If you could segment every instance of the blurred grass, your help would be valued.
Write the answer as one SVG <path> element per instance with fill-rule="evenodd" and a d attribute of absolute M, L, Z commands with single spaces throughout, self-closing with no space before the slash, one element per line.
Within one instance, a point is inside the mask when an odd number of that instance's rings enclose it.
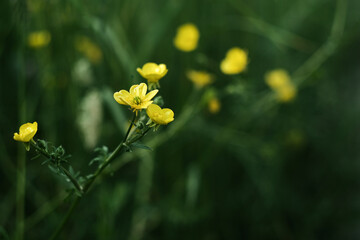
<path fill-rule="evenodd" d="M 94 153 L 85 148 L 83 138 L 77 124 L 80 106 L 86 94 L 93 90 L 99 91 L 104 109 L 98 146 L 107 145 L 112 150 L 118 143 L 132 113 L 112 100 L 112 93 L 143 81 L 135 69 L 150 61 L 166 64 L 170 72 L 161 81 L 160 91 L 166 105 L 175 111 L 175 121 L 158 132 L 149 134 L 143 142 L 152 147 L 153 151 L 137 150 L 114 162 L 107 173 L 81 202 L 60 239 L 216 239 L 358 239 L 360 205 L 359 184 L 360 155 L 357 147 L 360 143 L 359 57 L 356 53 L 360 37 L 359 2 L 354 0 L 344 1 L 306 0 L 204 1 L 127 0 L 102 2 L 77 0 L 65 1 L 6 1 L 0 3 L 0 150 L 1 181 L 0 222 L 0 239 L 21 239 L 21 219 L 25 218 L 25 239 L 48 239 L 61 220 L 70 204 L 69 199 L 65 201 L 67 184 L 52 175 L 39 159 L 30 160 L 34 152 L 25 153 L 21 144 L 14 142 L 12 136 L 21 123 L 39 121 L 38 137 L 47 139 L 57 145 L 62 145 L 72 156 L 72 164 L 85 175 L 95 170 L 88 164 Z M 286 68 L 298 86 L 298 95 L 292 103 L 280 104 L 264 81 L 264 73 L 275 68 Z M 220 97 L 222 107 L 218 114 L 210 114 L 202 97 L 210 88 L 195 91 L 185 73 L 189 69 L 208 70 L 217 77 L 212 87 Z M 219 71 L 219 65 L 227 50 L 236 45 L 249 52 L 249 66 L 243 74 L 227 77 Z M 176 28 L 187 21 L 198 25 L 201 34 L 198 49 L 190 53 L 179 52 L 173 45 Z M 86 37 L 101 50 L 103 58 L 98 62 L 93 62 L 83 53 L 78 51 L 75 43 L 79 37 Z M 47 30 L 51 35 L 51 43 L 38 50 L 25 45 L 29 32 Z M 22 163 L 15 159 L 26 160 L 26 186 L 16 178 Z M 78 63 L 81 59 L 88 66 L 76 74 Z"/>

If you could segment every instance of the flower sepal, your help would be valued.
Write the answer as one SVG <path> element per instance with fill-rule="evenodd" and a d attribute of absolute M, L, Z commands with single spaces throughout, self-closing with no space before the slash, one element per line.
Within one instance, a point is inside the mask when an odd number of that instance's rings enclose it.
<path fill-rule="evenodd" d="M 158 130 L 160 126 L 161 125 L 157 123 L 152 121 L 153 120 L 149 119 L 146 125 L 150 126 L 149 127 L 149 128 L 153 128 L 153 130 L 154 132 Z"/>
<path fill-rule="evenodd" d="M 26 150 L 26 151 L 30 151 L 30 142 L 23 142 L 24 146 Z"/>

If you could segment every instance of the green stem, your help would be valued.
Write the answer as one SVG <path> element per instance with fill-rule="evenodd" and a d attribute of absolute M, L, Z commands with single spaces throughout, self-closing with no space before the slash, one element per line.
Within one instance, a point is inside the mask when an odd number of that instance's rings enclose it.
<path fill-rule="evenodd" d="M 82 194 L 83 193 L 83 189 L 81 185 L 78 182 L 67 169 L 60 165 L 59 166 L 59 167 L 63 173 L 67 176 L 76 189 Z M 32 147 L 33 147 L 40 153 L 47 158 L 49 158 L 50 160 L 51 156 L 48 153 L 38 146 L 34 140 L 32 138 L 30 142 L 30 143 Z"/>
<path fill-rule="evenodd" d="M 72 214 L 74 210 L 78 204 L 81 198 L 82 197 L 77 196 L 69 209 L 66 215 L 63 219 L 61 223 L 51 237 L 50 240 L 55 240 L 61 232 L 64 227 Z"/>
<path fill-rule="evenodd" d="M 97 170 L 93 176 L 86 184 L 83 188 L 83 193 L 86 194 L 94 182 L 95 180 L 102 172 L 111 162 L 116 156 L 124 147 L 128 137 L 135 122 L 136 117 L 136 113 L 134 113 L 134 115 L 130 125 L 122 141 L 117 147 L 111 154 Z M 71 215 L 78 204 L 81 198 L 80 196 L 76 196 L 76 197 L 73 203 L 69 209 L 66 215 L 54 233 L 51 237 L 50 240 L 56 240 L 59 235 L 65 226 Z"/>
<path fill-rule="evenodd" d="M 85 186 L 84 189 L 84 193 L 86 193 L 91 186 L 95 180 L 102 172 L 111 162 L 119 152 L 123 149 L 124 145 L 125 144 L 127 139 L 134 124 L 136 117 L 136 113 L 134 113 L 133 118 L 129 127 L 125 135 L 123 140 L 111 154 L 97 170 L 93 176 Z"/>

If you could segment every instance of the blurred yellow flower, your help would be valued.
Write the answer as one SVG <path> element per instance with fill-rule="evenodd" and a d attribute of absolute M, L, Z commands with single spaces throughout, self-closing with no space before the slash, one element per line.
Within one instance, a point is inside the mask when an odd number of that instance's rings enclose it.
<path fill-rule="evenodd" d="M 218 98 L 215 97 L 211 99 L 210 100 L 208 103 L 208 109 L 210 113 L 215 114 L 219 112 L 221 108 L 221 104 Z"/>
<path fill-rule="evenodd" d="M 162 108 L 155 104 L 152 104 L 148 106 L 147 111 L 146 109 L 147 114 L 153 123 L 159 124 L 161 125 L 165 125 L 173 121 L 174 119 L 174 113 L 171 109 L 167 108 L 161 109 Z"/>
<path fill-rule="evenodd" d="M 102 59 L 103 55 L 101 50 L 99 46 L 86 37 L 81 37 L 76 40 L 75 45 L 76 49 L 80 52 L 84 54 L 91 62 L 95 64 L 99 63 Z"/>
<path fill-rule="evenodd" d="M 273 90 L 276 94 L 278 100 L 282 102 L 288 102 L 294 99 L 296 96 L 297 91 L 296 88 L 291 81 L 291 80 L 290 76 L 286 70 L 282 69 L 275 69 L 265 74 L 265 81 Z"/>
<path fill-rule="evenodd" d="M 278 100 L 282 102 L 288 102 L 292 100 L 296 97 L 296 93 L 297 93 L 296 89 L 291 83 L 280 87 L 275 91 L 277 96 Z"/>
<path fill-rule="evenodd" d="M 282 69 L 276 69 L 269 72 L 265 75 L 265 81 L 272 89 L 276 89 L 285 85 L 286 83 L 287 85 L 290 81 L 290 77 L 287 71 L 286 71 Z"/>
<path fill-rule="evenodd" d="M 191 70 L 186 73 L 187 77 L 194 83 L 196 87 L 201 88 L 212 83 L 213 81 L 213 75 L 210 74 L 204 71 L 199 71 Z"/>
<path fill-rule="evenodd" d="M 150 62 L 145 64 L 144 64 L 142 68 L 137 68 L 138 73 L 144 78 L 147 79 L 149 86 L 149 90 L 151 90 L 160 87 L 158 81 L 167 74 L 168 70 L 165 64 L 158 64 Z"/>
<path fill-rule="evenodd" d="M 40 48 L 46 46 L 50 43 L 51 39 L 51 36 L 49 32 L 45 30 L 41 30 L 43 31 L 39 31 L 31 32 L 28 36 L 28 45 L 33 48 Z"/>
<path fill-rule="evenodd" d="M 116 101 L 120 104 L 124 105 L 128 105 L 134 110 L 132 111 L 137 111 L 142 109 L 146 109 L 153 101 L 150 100 L 157 94 L 158 90 L 154 90 L 148 93 L 147 92 L 147 86 L 144 82 L 139 85 L 134 85 L 131 87 L 129 92 L 125 90 L 120 90 L 119 92 L 115 92 L 113 96 Z"/>
<path fill-rule="evenodd" d="M 37 131 L 38 126 L 37 122 L 33 122 L 35 123 L 28 123 L 21 125 L 21 127 L 19 129 L 19 133 L 14 133 L 13 139 L 17 141 L 26 142 L 28 142 L 33 138 Z"/>
<path fill-rule="evenodd" d="M 181 25 L 177 30 L 177 33 L 174 39 L 174 44 L 176 48 L 180 50 L 185 52 L 189 52 L 195 50 L 197 47 L 198 42 L 200 34 L 198 29 L 195 25 L 191 23 Z"/>
<path fill-rule="evenodd" d="M 226 54 L 225 59 L 223 59 L 220 65 L 220 67 L 221 71 L 225 74 L 237 74 L 243 72 L 246 68 L 248 61 L 247 57 L 247 53 L 242 49 L 237 47 L 232 47 L 234 48 L 229 49 L 227 53 Z"/>

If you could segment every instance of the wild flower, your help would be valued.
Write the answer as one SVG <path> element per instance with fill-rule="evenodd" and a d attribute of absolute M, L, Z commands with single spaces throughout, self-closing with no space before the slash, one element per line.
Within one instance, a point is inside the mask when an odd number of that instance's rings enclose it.
<path fill-rule="evenodd" d="M 266 73 L 265 77 L 265 81 L 268 85 L 275 93 L 277 97 L 277 99 L 281 102 L 288 102 L 294 99 L 296 95 L 297 91 L 295 85 L 291 82 L 291 78 L 287 71 L 283 69 L 276 69 Z"/>
<path fill-rule="evenodd" d="M 213 75 L 210 74 L 205 71 L 201 71 L 189 70 L 186 75 L 195 85 L 198 88 L 203 88 L 203 87 L 212 83 L 214 78 Z"/>
<path fill-rule="evenodd" d="M 102 61 L 103 55 L 101 50 L 99 46 L 93 42 L 93 41 L 86 37 L 80 37 L 76 40 L 75 45 L 76 49 L 80 52 L 84 54 L 92 63 L 96 64 Z"/>
<path fill-rule="evenodd" d="M 176 48 L 180 50 L 185 52 L 189 52 L 194 50 L 197 48 L 198 42 L 200 36 L 198 28 L 193 24 L 191 23 L 187 23 L 182 25 L 177 29 L 177 33 L 174 39 L 174 44 Z"/>
<path fill-rule="evenodd" d="M 24 142 L 26 143 L 31 141 L 31 140 L 35 135 L 37 131 L 38 127 L 37 121 L 33 123 L 28 123 L 21 125 L 19 129 L 19 133 L 14 133 L 13 139 L 17 141 Z"/>
<path fill-rule="evenodd" d="M 129 92 L 125 90 L 120 90 L 119 92 L 115 92 L 113 96 L 116 101 L 120 104 L 125 105 L 129 105 L 133 111 L 137 111 L 142 109 L 146 109 L 152 103 L 151 99 L 158 93 L 158 90 L 154 90 L 147 93 L 147 86 L 144 82 L 139 85 L 134 85 L 131 87 Z"/>
<path fill-rule="evenodd" d="M 142 68 L 137 68 L 137 72 L 144 78 L 147 79 L 149 87 L 149 90 L 155 89 L 160 87 L 159 80 L 165 76 L 167 74 L 168 70 L 165 64 L 158 64 L 150 62 L 145 64 L 144 64 Z"/>
<path fill-rule="evenodd" d="M 162 109 L 162 108 L 155 104 L 150 104 L 152 105 L 149 105 L 146 111 L 151 121 L 148 122 L 149 125 L 153 124 L 158 125 L 156 124 L 162 125 L 166 125 L 174 120 L 174 113 L 171 109 L 167 108 Z"/>
<path fill-rule="evenodd" d="M 214 97 L 215 98 L 210 99 L 208 103 L 208 109 L 210 113 L 215 114 L 219 112 L 221 108 L 221 104 L 218 98 Z"/>
<path fill-rule="evenodd" d="M 223 73 L 226 74 L 232 75 L 233 74 L 238 74 L 242 72 L 246 69 L 248 62 L 247 52 L 242 49 L 237 47 L 233 47 L 227 51 L 225 58 L 221 61 L 220 68 Z"/>
<path fill-rule="evenodd" d="M 46 46 L 50 43 L 51 39 L 51 35 L 48 31 L 44 30 L 40 31 L 31 32 L 28 36 L 28 45 L 33 48 L 40 48 Z"/>

